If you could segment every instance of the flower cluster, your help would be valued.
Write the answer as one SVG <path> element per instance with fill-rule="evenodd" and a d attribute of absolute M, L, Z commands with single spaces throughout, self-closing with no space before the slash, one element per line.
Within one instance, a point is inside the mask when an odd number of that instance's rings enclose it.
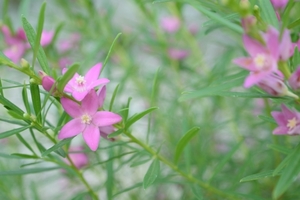
<path fill-rule="evenodd" d="M 83 76 L 76 73 L 67 84 L 64 89 L 64 92 L 71 95 L 76 101 L 72 100 L 69 95 L 64 95 L 60 100 L 61 103 L 66 113 L 70 115 L 73 119 L 64 125 L 58 135 L 58 139 L 63 139 L 73 137 L 81 133 L 82 133 L 84 140 L 91 150 L 96 151 L 98 147 L 101 136 L 107 139 L 107 135 L 115 131 L 112 125 L 119 122 L 123 119 L 118 115 L 114 113 L 102 110 L 103 104 L 106 94 L 106 89 L 105 85 L 110 81 L 105 78 L 98 78 L 103 64 L 99 63 L 94 66 Z M 45 90 L 50 91 L 55 95 L 56 93 L 55 80 L 51 77 L 42 72 L 39 73 L 42 75 L 42 85 Z M 102 85 L 101 89 L 96 90 L 95 88 Z M 66 69 L 62 71 L 65 73 Z"/>
<path fill-rule="evenodd" d="M 291 39 L 289 30 L 285 29 L 281 33 L 275 28 L 271 26 L 266 27 L 264 32 L 256 31 L 256 20 L 255 16 L 250 15 L 242 18 L 242 26 L 245 32 L 243 36 L 243 42 L 245 49 L 249 55 L 249 57 L 242 57 L 234 59 L 233 63 L 249 71 L 250 72 L 244 82 L 244 86 L 246 89 L 255 85 L 262 89 L 273 96 L 290 96 L 296 99 L 300 99 L 296 94 L 300 89 L 300 66 L 291 74 L 288 61 L 294 54 L 297 46 L 299 47 L 299 40 L 297 43 L 293 43 Z M 275 111 L 271 113 L 279 126 L 272 132 L 275 134 L 286 134 L 291 135 L 300 134 L 299 123 L 300 125 L 300 114 L 295 110 L 289 110 L 286 105 L 281 105 L 282 112 Z M 286 6 L 287 1 L 277 1 L 271 1 L 275 9 L 278 11 Z"/>

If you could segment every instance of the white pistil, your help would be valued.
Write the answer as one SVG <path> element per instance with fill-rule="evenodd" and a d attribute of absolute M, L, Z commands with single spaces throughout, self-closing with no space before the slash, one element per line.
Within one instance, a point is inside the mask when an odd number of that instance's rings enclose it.
<path fill-rule="evenodd" d="M 79 76 L 77 77 L 76 78 L 76 82 L 78 86 L 82 86 L 85 85 L 86 81 L 84 77 L 85 76 Z"/>
<path fill-rule="evenodd" d="M 81 122 L 85 124 L 89 124 L 88 125 L 91 123 L 92 119 L 92 117 L 90 115 L 86 114 L 85 114 L 81 116 Z"/>

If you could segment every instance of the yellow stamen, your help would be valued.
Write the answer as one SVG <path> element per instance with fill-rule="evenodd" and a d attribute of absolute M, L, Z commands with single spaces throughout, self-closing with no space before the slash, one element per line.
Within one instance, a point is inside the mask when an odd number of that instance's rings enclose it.
<path fill-rule="evenodd" d="M 289 120 L 288 121 L 287 127 L 290 129 L 292 129 L 297 125 L 297 121 L 295 117 Z"/>
<path fill-rule="evenodd" d="M 86 82 L 85 78 L 83 77 L 85 76 L 78 76 L 76 79 L 76 83 L 79 85 L 84 85 Z"/>
<path fill-rule="evenodd" d="M 81 122 L 85 124 L 90 124 L 92 119 L 91 116 L 87 115 L 89 114 L 85 114 L 81 116 Z"/>

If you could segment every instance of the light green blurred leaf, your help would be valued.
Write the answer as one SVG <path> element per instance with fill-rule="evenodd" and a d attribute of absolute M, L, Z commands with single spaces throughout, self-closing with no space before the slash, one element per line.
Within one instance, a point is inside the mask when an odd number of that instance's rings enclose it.
<path fill-rule="evenodd" d="M 159 108 L 157 107 L 152 107 L 140 113 L 136 114 L 135 114 L 127 120 L 127 121 L 125 125 L 126 129 L 127 129 L 134 123 L 149 113 Z"/>
<path fill-rule="evenodd" d="M 176 146 L 174 157 L 174 162 L 177 163 L 182 152 L 184 148 L 193 137 L 197 134 L 200 129 L 199 127 L 193 127 L 193 128 L 187 131 L 181 138 Z"/>
<path fill-rule="evenodd" d="M 45 172 L 54 170 L 61 169 L 60 167 L 50 167 L 48 168 L 39 168 L 23 169 L 18 170 L 4 171 L 0 171 L 0 176 L 6 176 L 17 175 L 21 175 L 37 173 Z"/>
<path fill-rule="evenodd" d="M 0 139 L 2 139 L 13 135 L 21 132 L 29 128 L 31 126 L 27 126 L 19 128 L 18 128 L 7 131 L 0 133 Z"/>
<path fill-rule="evenodd" d="M 56 151 L 68 143 L 74 138 L 72 137 L 73 138 L 69 138 L 62 140 L 53 146 L 42 153 L 42 155 L 43 157 L 49 155 L 51 152 Z"/>
<path fill-rule="evenodd" d="M 143 184 L 143 188 L 145 189 L 152 185 L 158 176 L 160 172 L 160 161 L 158 159 L 154 159 L 150 166 L 149 167 L 144 177 Z"/>
<path fill-rule="evenodd" d="M 255 174 L 247 176 L 241 179 L 240 182 L 245 182 L 257 180 L 268 177 L 273 177 L 273 174 L 274 170 L 270 170 L 268 171 L 262 172 Z"/>
<path fill-rule="evenodd" d="M 278 28 L 278 20 L 276 14 L 272 5 L 271 1 L 261 0 L 259 0 L 259 3 L 261 11 L 261 15 L 263 19 L 266 23 L 271 25 L 276 28 Z"/>

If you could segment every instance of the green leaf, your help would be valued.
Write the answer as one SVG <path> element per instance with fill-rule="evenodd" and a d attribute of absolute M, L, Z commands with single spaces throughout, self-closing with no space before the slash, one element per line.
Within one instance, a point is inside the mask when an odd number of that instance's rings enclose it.
<path fill-rule="evenodd" d="M 131 163 L 130 167 L 134 167 L 139 166 L 148 162 L 152 159 L 150 157 L 145 159 L 132 162 L 132 165 Z"/>
<path fill-rule="evenodd" d="M 143 184 L 143 188 L 145 189 L 152 185 L 158 176 L 160 172 L 160 161 L 158 159 L 154 159 L 150 166 L 149 166 L 148 170 L 145 175 L 144 177 Z"/>
<path fill-rule="evenodd" d="M 202 188 L 200 188 L 196 185 L 192 185 L 191 187 L 192 191 L 195 196 L 197 200 L 204 200 L 203 191 L 200 189 Z"/>
<path fill-rule="evenodd" d="M 35 46 L 36 34 L 33 28 L 30 24 L 25 17 L 22 17 L 22 22 L 24 30 L 26 34 L 28 40 L 32 49 L 34 49 Z M 43 70 L 46 74 L 50 74 L 50 70 L 47 59 L 46 55 L 42 47 L 40 46 L 37 54 L 37 58 Z"/>
<path fill-rule="evenodd" d="M 5 96 L 0 95 L 0 104 L 4 105 L 5 106 L 7 110 L 11 110 L 17 113 L 18 115 L 23 116 L 24 112 L 18 107 L 7 99 L 5 98 L 3 97 Z"/>
<path fill-rule="evenodd" d="M 239 14 L 237 13 L 232 13 L 230 14 L 225 16 L 222 18 L 229 20 L 237 19 L 239 18 Z M 218 22 L 214 20 L 210 20 L 206 22 L 204 22 L 202 26 L 204 27 L 211 26 L 218 24 Z"/>
<path fill-rule="evenodd" d="M 65 139 L 59 142 L 47 150 L 42 153 L 43 158 L 45 156 L 46 156 L 52 152 L 57 150 L 59 149 L 66 144 L 70 142 L 73 138 L 74 137 L 66 139 Z"/>
<path fill-rule="evenodd" d="M 21 132 L 29 128 L 31 126 L 27 126 L 23 127 L 15 129 L 0 133 L 0 139 L 2 139 L 13 135 Z"/>
<path fill-rule="evenodd" d="M 186 132 L 181 138 L 176 146 L 174 158 L 174 162 L 177 163 L 182 152 L 184 148 L 187 144 L 197 133 L 200 129 L 199 127 L 193 127 L 193 128 Z"/>
<path fill-rule="evenodd" d="M 17 175 L 21 175 L 37 173 L 45 172 L 53 170 L 62 169 L 59 167 L 50 167 L 48 168 L 39 168 L 23 169 L 18 170 L 4 171 L 0 171 L 0 176 L 6 176 Z"/>
<path fill-rule="evenodd" d="M 38 85 L 34 83 L 30 83 L 30 88 L 32 100 L 33 106 L 35 112 L 36 118 L 37 116 L 37 120 L 40 124 L 42 122 L 41 107 L 41 102 L 39 86 Z"/>
<path fill-rule="evenodd" d="M 273 198 L 276 199 L 280 197 L 292 184 L 296 179 L 300 172 L 300 143 L 291 154 L 291 159 L 290 157 L 289 161 L 286 166 L 283 170 L 279 180 L 276 185 L 274 190 L 273 191 Z"/>
<path fill-rule="evenodd" d="M 43 3 L 40 10 L 39 16 L 37 29 L 37 33 L 36 35 L 34 44 L 35 44 L 33 48 L 33 53 L 32 68 L 34 68 L 35 60 L 39 49 L 41 45 L 40 44 L 41 37 L 43 29 L 44 22 L 44 18 L 46 6 L 46 2 L 43 2 Z"/>
<path fill-rule="evenodd" d="M 63 92 L 64 88 L 69 81 L 74 76 L 77 71 L 78 73 L 78 70 L 80 66 L 78 63 L 74 63 L 74 64 L 70 66 L 63 76 L 58 80 L 57 87 L 58 91 Z"/>
<path fill-rule="evenodd" d="M 282 153 L 287 154 L 291 153 L 292 150 L 288 148 L 278 145 L 274 144 L 270 144 L 269 146 L 268 144 L 268 148 L 270 148 L 274 150 Z"/>
<path fill-rule="evenodd" d="M 31 147 L 21 135 L 17 133 L 16 135 L 21 142 L 34 154 L 36 154 L 32 148 Z"/>
<path fill-rule="evenodd" d="M 124 189 L 120 191 L 119 191 L 112 196 L 114 197 L 121 194 L 125 192 L 127 192 L 131 190 L 142 186 L 142 185 L 141 181 L 140 183 L 138 183 L 134 185 Z"/>
<path fill-rule="evenodd" d="M 157 107 L 152 107 L 140 113 L 134 115 L 127 120 L 129 121 L 127 121 L 125 126 L 127 130 L 133 123 L 134 123 L 149 113 L 159 108 Z"/>
<path fill-rule="evenodd" d="M 118 84 L 115 89 L 112 96 L 109 107 L 109 111 L 113 110 L 112 109 L 113 104 L 117 93 L 118 92 L 119 84 Z"/>
<path fill-rule="evenodd" d="M 31 112 L 31 111 L 28 99 L 28 95 L 26 86 L 24 83 L 22 91 L 22 96 L 24 104 L 26 111 L 30 116 Z"/>
<path fill-rule="evenodd" d="M 258 117 L 263 120 L 270 123 L 275 124 L 277 124 L 275 120 L 271 117 L 262 115 L 259 115 Z"/>
<path fill-rule="evenodd" d="M 123 133 L 123 129 L 120 129 L 108 135 L 107 138 L 112 138 L 117 136 Z"/>
<path fill-rule="evenodd" d="M 271 24 L 273 27 L 278 28 L 278 20 L 276 14 L 272 5 L 271 1 L 261 0 L 259 0 L 259 4 L 260 6 L 262 19 L 268 24 Z"/>
<path fill-rule="evenodd" d="M 39 157 L 35 155 L 22 154 L 18 153 L 14 153 L 10 155 L 21 157 L 19 158 L 30 159 L 38 159 Z"/>
<path fill-rule="evenodd" d="M 184 101 L 196 98 L 204 97 L 209 96 L 213 96 L 220 95 L 220 93 L 224 95 L 230 91 L 224 91 L 240 85 L 243 83 L 244 79 L 243 77 L 238 78 L 238 79 L 231 81 L 215 86 L 211 86 L 205 87 L 201 89 L 196 91 L 184 92 L 179 99 L 179 101 Z M 221 93 L 222 92 L 224 93 Z"/>
<path fill-rule="evenodd" d="M 262 172 L 255 174 L 247 176 L 241 179 L 240 182 L 245 182 L 257 180 L 268 177 L 273 177 L 273 174 L 274 170 L 270 170 L 268 171 Z"/>
<path fill-rule="evenodd" d="M 101 72 L 103 71 L 106 65 L 111 53 L 114 46 L 114 45 L 118 39 L 121 35 L 123 33 L 118 33 L 114 40 L 113 41 L 110 47 L 107 55 L 104 62 L 102 67 Z"/>
<path fill-rule="evenodd" d="M 2 79 L 0 77 L 0 95 L 4 96 L 4 93 L 2 87 L 3 87 L 2 83 Z"/>
<path fill-rule="evenodd" d="M 198 1 L 194 0 L 184 0 L 183 2 L 187 3 L 191 5 L 205 15 L 211 19 L 217 22 L 240 34 L 243 34 L 243 29 L 238 25 L 232 22 L 220 15 L 210 11 L 208 9 L 204 8 L 202 4 Z"/>

